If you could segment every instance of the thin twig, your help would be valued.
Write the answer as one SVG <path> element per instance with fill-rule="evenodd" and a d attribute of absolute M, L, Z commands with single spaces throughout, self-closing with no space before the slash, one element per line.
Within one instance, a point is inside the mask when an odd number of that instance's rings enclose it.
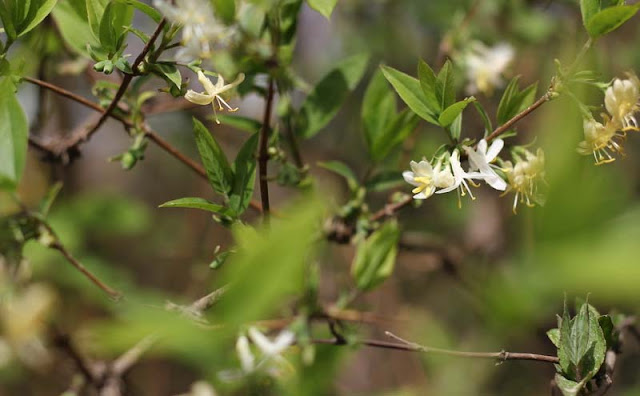
<path fill-rule="evenodd" d="M 164 28 L 166 24 L 166 19 L 163 18 L 159 23 L 152 35 L 132 65 L 133 74 L 125 74 L 125 75 L 114 97 L 102 114 L 102 115 L 96 124 L 90 129 L 89 129 L 84 137 L 73 145 L 70 147 L 75 147 L 80 143 L 90 138 L 104 123 L 115 109 L 126 92 L 134 76 L 138 73 L 138 69 L 153 46 L 153 44 Z"/>
<path fill-rule="evenodd" d="M 262 126 L 260 131 L 259 142 L 258 165 L 259 169 L 259 182 L 261 199 L 263 215 L 265 223 L 268 223 L 269 219 L 270 205 L 269 198 L 267 174 L 267 167 L 269 158 L 268 153 L 268 146 L 270 126 L 271 111 L 275 92 L 275 83 L 273 77 L 269 77 L 268 91 L 264 113 Z"/>
<path fill-rule="evenodd" d="M 404 339 L 386 330 L 385 334 L 390 337 L 402 343 L 401 345 L 410 351 L 430 353 L 468 358 L 492 359 L 501 361 L 514 360 L 526 360 L 553 363 L 558 363 L 559 361 L 558 357 L 553 356 L 529 353 L 505 352 L 507 351 L 493 352 L 468 352 L 429 347 L 418 344 Z"/>
<path fill-rule="evenodd" d="M 515 124 L 532 112 L 548 101 L 553 97 L 553 92 L 550 88 L 548 91 L 531 105 L 521 112 L 506 122 L 502 125 L 498 127 L 490 134 L 484 139 L 489 142 L 500 135 L 508 130 Z"/>

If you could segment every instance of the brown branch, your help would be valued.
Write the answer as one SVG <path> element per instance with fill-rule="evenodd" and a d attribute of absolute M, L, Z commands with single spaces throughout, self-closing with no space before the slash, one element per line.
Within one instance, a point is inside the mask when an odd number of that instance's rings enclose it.
<path fill-rule="evenodd" d="M 552 99 L 553 95 L 551 87 L 548 91 L 535 102 L 524 110 L 506 122 L 502 125 L 498 127 L 490 134 L 484 139 L 489 142 L 500 135 L 508 130 L 515 124 L 535 110 L 548 101 Z"/>
<path fill-rule="evenodd" d="M 267 167 L 269 158 L 268 153 L 268 146 L 270 126 L 271 111 L 275 92 L 275 85 L 273 77 L 269 77 L 268 91 L 264 113 L 262 127 L 260 131 L 259 142 L 258 162 L 259 172 L 259 182 L 261 199 L 263 215 L 265 223 L 268 223 L 269 219 L 270 205 L 269 198 L 267 174 Z"/>
<path fill-rule="evenodd" d="M 102 115 L 96 124 L 86 132 L 86 135 L 72 145 L 71 148 L 75 147 L 82 142 L 87 140 L 101 127 L 118 105 L 124 95 L 135 75 L 139 72 L 138 69 L 151 49 L 155 41 L 159 36 L 166 24 L 166 19 L 163 18 L 159 23 L 152 35 L 132 65 L 133 74 L 125 74 L 125 75 L 114 97 L 102 114 Z"/>
<path fill-rule="evenodd" d="M 204 169 L 198 163 L 186 156 L 161 137 L 145 124 L 143 124 L 142 129 L 146 136 L 152 141 L 169 154 L 190 168 L 202 178 L 208 180 Z M 23 77 L 23 80 L 38 86 L 46 88 L 64 97 L 68 98 L 89 108 L 96 111 L 103 112 L 102 108 L 97 104 L 87 99 L 53 84 L 44 81 L 29 77 Z M 44 144 L 33 137 L 29 135 L 29 144 L 39 150 L 49 153 L 52 157 L 59 158 L 71 148 L 77 141 L 79 136 L 84 135 L 83 130 L 82 133 L 72 135 L 70 139 L 66 139 L 55 147 Z M 110 113 L 108 116 L 122 123 L 126 129 L 133 128 L 134 124 L 129 120 L 117 113 Z M 253 200 L 249 204 L 256 210 L 261 211 L 262 207 L 260 203 Z"/>

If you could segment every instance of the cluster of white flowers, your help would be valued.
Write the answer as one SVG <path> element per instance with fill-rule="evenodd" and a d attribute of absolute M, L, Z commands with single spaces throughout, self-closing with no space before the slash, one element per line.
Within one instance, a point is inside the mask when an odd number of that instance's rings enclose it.
<path fill-rule="evenodd" d="M 507 43 L 499 43 L 492 47 L 488 47 L 484 44 L 480 42 L 473 42 L 462 56 L 462 62 L 465 66 L 468 83 L 466 89 L 469 94 L 475 94 L 479 92 L 489 95 L 493 93 L 494 88 L 499 88 L 504 84 L 503 75 L 507 68 L 512 62 L 514 58 L 515 52 L 512 46 Z"/>
<path fill-rule="evenodd" d="M 579 143 L 577 150 L 582 155 L 593 155 L 596 164 L 608 163 L 615 160 L 614 154 L 624 154 L 622 145 L 628 131 L 640 131 L 635 114 L 640 111 L 640 80 L 636 75 L 629 73 L 627 79 L 615 79 L 611 85 L 606 89 L 604 103 L 608 114 L 602 114 L 604 123 L 599 122 L 592 118 L 584 119 L 584 133 L 585 139 Z"/>
<path fill-rule="evenodd" d="M 256 327 L 251 327 L 247 332 L 248 336 L 242 333 L 238 338 L 236 344 L 236 350 L 241 366 L 241 370 L 227 370 L 219 373 L 219 377 L 223 380 L 228 382 L 238 380 L 242 378 L 259 372 L 274 377 L 281 377 L 286 373 L 285 369 L 289 368 L 292 372 L 292 366 L 280 355 L 295 342 L 295 334 L 288 330 L 284 330 L 272 341 L 263 334 Z M 249 345 L 249 338 L 260 352 L 259 359 L 257 360 Z"/>
<path fill-rule="evenodd" d="M 435 165 L 424 159 L 418 163 L 411 161 L 411 171 L 403 172 L 404 181 L 416 187 L 412 190 L 414 199 L 426 199 L 434 194 L 441 194 L 457 190 L 459 197 L 467 194 L 474 199 L 470 185 L 475 186 L 474 180 L 483 181 L 494 189 L 507 193 L 511 191 L 515 192 L 514 207 L 514 212 L 519 201 L 531 206 L 535 203 L 540 203 L 539 185 L 544 182 L 544 154 L 540 148 L 535 155 L 520 147 L 522 155 L 512 154 L 515 165 L 510 161 L 502 161 L 498 156 L 504 145 L 504 141 L 500 139 L 494 140 L 490 147 L 484 138 L 478 144 L 476 148 L 466 146 L 462 148 L 467 156 L 469 167 L 467 171 L 463 169 L 460 157 L 460 151 L 457 147 L 450 153 L 446 153 L 434 159 Z"/>
<path fill-rule="evenodd" d="M 176 56 L 180 59 L 187 61 L 200 58 L 206 58 L 212 55 L 213 43 L 225 41 L 232 33 L 232 29 L 222 24 L 216 19 L 212 8 L 211 1 L 207 0 L 175 0 L 174 4 L 167 0 L 154 0 L 154 6 L 159 9 L 169 22 L 182 26 L 182 42 L 183 46 Z"/>

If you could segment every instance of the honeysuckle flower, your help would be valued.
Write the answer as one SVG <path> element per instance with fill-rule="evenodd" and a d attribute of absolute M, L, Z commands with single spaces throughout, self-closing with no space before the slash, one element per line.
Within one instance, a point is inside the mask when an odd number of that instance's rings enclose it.
<path fill-rule="evenodd" d="M 605 90 L 605 106 L 614 121 L 621 124 L 623 129 L 632 130 L 638 130 L 638 122 L 634 114 L 640 110 L 640 81 L 637 76 L 629 73 L 629 79 L 615 79 L 611 85 Z"/>
<path fill-rule="evenodd" d="M 525 157 L 524 159 L 518 156 L 514 156 L 515 166 L 509 161 L 505 161 L 503 165 L 503 170 L 507 176 L 508 183 L 508 187 L 505 194 L 511 191 L 515 192 L 513 207 L 514 214 L 515 213 L 519 202 L 531 207 L 535 206 L 535 203 L 541 204 L 545 201 L 541 193 L 541 184 L 546 183 L 544 166 L 545 162 L 544 153 L 539 147 L 535 154 L 523 149 Z"/>
<path fill-rule="evenodd" d="M 468 156 L 470 167 L 470 171 L 474 171 L 478 170 L 487 184 L 488 184 L 493 188 L 500 191 L 505 191 L 507 184 L 495 171 L 491 163 L 495 160 L 504 146 L 504 141 L 501 139 L 495 139 L 489 148 L 486 139 L 482 139 L 478 144 L 475 152 L 471 147 L 465 146 L 464 149 Z"/>
<path fill-rule="evenodd" d="M 285 372 L 284 368 L 292 369 L 290 363 L 280 355 L 295 342 L 295 334 L 288 330 L 284 330 L 272 341 L 258 330 L 252 326 L 248 331 L 248 337 L 242 333 L 238 338 L 236 344 L 236 352 L 241 365 L 241 370 L 225 370 L 218 373 L 219 377 L 223 380 L 229 382 L 238 380 L 243 377 L 257 373 L 263 373 L 273 377 L 279 377 L 283 376 Z M 252 351 L 249 342 L 249 338 L 260 352 L 258 360 Z"/>
<path fill-rule="evenodd" d="M 414 199 L 427 199 L 435 192 L 436 188 L 445 188 L 450 186 L 454 183 L 454 178 L 449 167 L 442 167 L 442 161 L 438 160 L 436 164 L 435 169 L 427 160 L 423 160 L 418 163 L 411 161 L 410 166 L 412 170 L 403 172 L 403 177 L 406 182 L 416 187 L 412 191 L 414 195 Z"/>
<path fill-rule="evenodd" d="M 494 88 L 504 85 L 503 74 L 506 69 L 513 60 L 515 52 L 512 46 L 506 43 L 500 43 L 492 47 L 488 47 L 480 42 L 475 42 L 470 45 L 469 49 L 463 56 L 463 60 L 466 70 L 466 75 L 468 82 L 466 89 L 469 94 L 473 94 L 480 92 L 490 96 Z"/>
<path fill-rule="evenodd" d="M 449 162 L 454 179 L 453 184 L 435 192 L 438 194 L 446 193 L 458 189 L 460 196 L 465 196 L 468 191 L 471 198 L 475 199 L 467 182 L 468 179 L 473 185 L 472 179 L 479 179 L 483 178 L 483 175 L 479 173 L 468 173 L 463 170 L 460 161 L 460 152 L 455 148 L 450 157 Z M 459 205 L 461 204 L 459 200 Z"/>
<path fill-rule="evenodd" d="M 233 108 L 222 98 L 222 94 L 232 89 L 244 81 L 245 75 L 240 73 L 233 82 L 225 85 L 224 78 L 220 75 L 218 75 L 215 86 L 211 81 L 202 71 L 198 71 L 198 79 L 205 89 L 205 92 L 196 92 L 189 89 L 185 95 L 185 99 L 195 104 L 202 105 L 207 105 L 212 104 L 213 109 L 216 122 L 219 124 L 220 122 L 217 117 L 216 108 L 216 102 L 220 111 L 224 110 L 223 105 L 231 112 L 236 111 L 238 108 Z"/>
<path fill-rule="evenodd" d="M 612 162 L 616 159 L 612 156 L 617 153 L 623 155 L 624 153 L 622 144 L 626 138 L 626 132 L 619 130 L 619 126 L 605 115 L 605 123 L 603 124 L 593 119 L 585 119 L 583 123 L 585 140 L 581 141 L 578 145 L 577 152 L 583 155 L 593 155 L 596 165 Z"/>
<path fill-rule="evenodd" d="M 212 42 L 224 39 L 229 33 L 228 28 L 222 24 L 215 18 L 213 9 L 209 0 L 175 0 L 174 4 L 167 0 L 154 0 L 154 5 L 171 23 L 182 25 L 182 42 L 184 46 L 176 56 L 181 59 L 190 60 L 197 58 L 201 58 L 210 56 L 212 51 Z"/>

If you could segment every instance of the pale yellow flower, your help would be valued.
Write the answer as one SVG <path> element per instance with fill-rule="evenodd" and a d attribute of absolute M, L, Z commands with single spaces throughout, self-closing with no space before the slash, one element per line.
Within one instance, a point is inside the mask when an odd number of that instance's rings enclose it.
<path fill-rule="evenodd" d="M 232 83 L 225 85 L 223 77 L 219 74 L 215 85 L 202 71 L 198 71 L 198 79 L 205 89 L 205 92 L 196 92 L 189 89 L 185 95 L 185 99 L 195 104 L 202 105 L 207 105 L 212 104 L 213 109 L 216 122 L 219 124 L 220 122 L 217 117 L 216 108 L 216 102 L 220 111 L 224 110 L 223 104 L 227 109 L 227 110 L 232 112 L 237 110 L 237 108 L 233 108 L 223 99 L 221 95 L 237 86 L 244 81 L 245 75 L 240 73 Z"/>

